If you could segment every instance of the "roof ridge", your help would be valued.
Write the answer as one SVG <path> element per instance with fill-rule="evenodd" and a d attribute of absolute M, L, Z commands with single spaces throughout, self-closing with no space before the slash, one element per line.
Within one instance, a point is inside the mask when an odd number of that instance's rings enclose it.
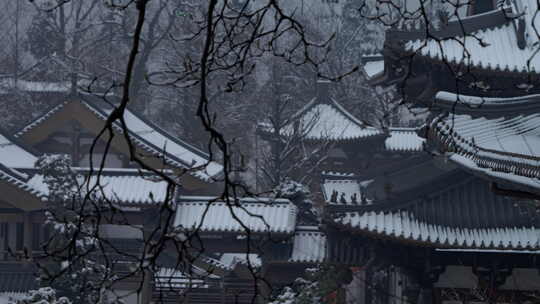
<path fill-rule="evenodd" d="M 439 30 L 429 30 L 430 37 L 436 37 L 436 39 L 446 39 L 454 37 L 461 37 L 479 31 L 499 27 L 509 22 L 517 17 L 515 13 L 511 7 L 503 7 L 481 14 L 465 17 L 461 17 L 456 20 L 449 21 L 445 27 Z M 411 30 L 391 29 L 386 31 L 386 41 L 405 41 L 424 40 L 428 38 L 426 34 L 426 29 L 424 28 L 419 30 Z"/>
<path fill-rule="evenodd" d="M 393 131 L 398 132 L 402 131 L 407 132 L 412 131 L 410 132 L 415 132 L 421 129 L 420 127 L 388 127 L 388 129 L 391 133 Z"/>
<path fill-rule="evenodd" d="M 162 129 L 152 124 L 148 124 L 146 120 L 140 118 L 140 116 L 134 114 L 131 110 L 127 109 L 128 113 L 146 124 L 152 129 L 156 129 L 157 133 L 174 143 L 185 149 L 189 152 L 202 159 L 201 163 L 196 166 L 202 166 L 210 165 L 213 163 L 218 164 L 218 163 L 209 159 L 209 155 L 182 141 L 176 139 Z M 159 155 L 163 152 L 169 157 L 168 161 L 176 162 L 180 165 L 189 169 L 193 167 L 194 163 L 189 163 L 185 160 L 180 158 L 169 151 L 163 150 L 163 147 L 158 147 L 140 135 L 128 128 L 129 136 L 133 137 L 135 144 L 141 145 L 143 149 L 153 150 L 153 152 Z M 189 171 L 190 174 L 199 178 L 205 181 L 212 181 L 212 178 L 219 174 L 219 172 L 213 175 L 206 173 L 206 166 L 204 170 Z M 83 105 L 87 107 L 102 119 L 109 116 L 99 106 L 93 105 L 89 102 L 83 101 Z M 113 127 L 117 128 L 119 132 L 123 131 L 118 124 L 114 124 Z"/>
<path fill-rule="evenodd" d="M 329 171 L 322 171 L 321 175 L 326 176 L 324 175 L 335 176 L 347 176 L 351 177 L 355 176 L 355 173 L 349 172 L 351 173 L 347 172 Z"/>
<path fill-rule="evenodd" d="M 130 114 L 134 116 L 142 121 L 153 129 L 157 130 L 158 132 L 166 137 L 170 140 L 187 148 L 191 152 L 195 153 L 204 158 L 209 158 L 209 154 L 184 141 L 173 136 L 168 132 L 156 124 L 147 119 L 143 116 L 132 110 L 128 108 L 124 109 Z M 83 101 L 87 104 L 94 107 L 98 111 L 103 115 L 107 117 L 107 113 L 103 112 L 102 108 L 94 102 L 90 100 L 86 100 L 85 101 L 83 97 Z M 135 135 L 139 136 L 133 132 L 131 132 L 131 135 Z"/>
<path fill-rule="evenodd" d="M 17 146 L 32 155 L 36 157 L 38 156 L 38 153 L 33 148 L 29 147 L 19 139 L 14 136 L 14 134 L 10 134 L 6 132 L 3 128 L 0 128 L 0 136 L 4 137 L 13 144 Z"/>
<path fill-rule="evenodd" d="M 161 137 L 159 141 L 169 142 L 180 150 L 180 154 L 187 154 L 187 158 L 192 158 L 192 163 L 169 150 L 162 151 L 164 147 L 157 147 L 155 143 L 150 141 L 133 130 L 128 129 L 129 135 L 134 138 L 134 143 L 143 149 L 147 149 L 158 155 L 165 154 L 167 160 L 172 165 L 189 169 L 194 167 L 205 166 L 205 170 L 189 171 L 190 174 L 204 181 L 212 181 L 212 178 L 219 174 L 220 170 L 216 173 L 215 171 L 219 169 L 218 163 L 210 159 L 210 155 L 190 144 L 180 139 L 173 136 L 162 128 L 138 114 L 130 109 L 126 109 L 126 114 L 133 118 L 135 123 L 156 132 Z M 49 118 L 69 104 L 76 102 L 80 104 L 86 108 L 100 119 L 105 120 L 108 116 L 105 108 L 110 107 L 111 111 L 115 105 L 104 105 L 106 101 L 102 101 L 102 105 L 88 96 L 78 94 L 77 98 L 71 97 L 53 106 L 47 111 L 17 132 L 14 137 L 18 138 L 35 128 L 41 123 Z M 119 123 L 114 124 L 115 131 L 122 132 Z M 206 173 L 206 165 L 211 166 L 212 173 Z"/>
<path fill-rule="evenodd" d="M 70 102 L 66 100 L 48 108 L 44 113 L 33 120 L 28 124 L 23 127 L 13 135 L 16 139 L 22 136 L 32 129 L 33 129 L 50 116 L 61 109 L 62 108 Z"/>
<path fill-rule="evenodd" d="M 509 97 L 486 97 L 460 94 L 444 91 L 440 91 L 435 94 L 434 106 L 435 106 L 444 110 L 451 110 L 453 114 L 470 114 L 468 115 L 482 114 L 482 116 L 486 116 L 503 113 L 506 117 L 509 114 L 518 115 L 516 114 L 530 113 L 531 110 L 540 109 L 540 94 L 534 94 Z"/>
<path fill-rule="evenodd" d="M 348 118 L 350 119 L 360 127 L 363 128 L 368 128 L 379 129 L 377 128 L 369 125 L 363 122 L 357 118 L 351 113 L 345 109 L 343 105 L 341 105 L 338 101 L 333 98 L 329 98 L 334 106 L 344 115 Z"/>

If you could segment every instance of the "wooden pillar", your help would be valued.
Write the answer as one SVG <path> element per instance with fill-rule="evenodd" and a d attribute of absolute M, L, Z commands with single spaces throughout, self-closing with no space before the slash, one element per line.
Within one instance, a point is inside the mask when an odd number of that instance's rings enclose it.
<path fill-rule="evenodd" d="M 152 295 L 153 291 L 152 284 L 153 277 L 150 269 L 147 268 L 143 270 L 143 279 L 141 293 L 141 304 L 148 304 L 152 299 Z M 152 220 L 156 219 L 155 214 L 151 209 L 146 209 L 142 211 L 144 216 L 143 223 L 143 236 L 144 244 L 148 244 L 151 239 L 152 230 L 156 227 L 156 223 Z M 144 252 L 144 257 L 148 256 L 152 254 L 151 252 Z"/>
<path fill-rule="evenodd" d="M 31 214 L 30 212 L 24 212 L 23 219 L 23 230 L 24 236 L 23 247 L 25 251 L 26 251 L 28 256 L 26 258 L 32 259 L 33 239 L 33 227 L 31 219 L 32 219 Z"/>
<path fill-rule="evenodd" d="M 157 208 L 147 208 L 142 210 L 141 209 L 142 219 L 144 244 L 149 244 L 152 240 L 152 236 L 155 231 L 158 231 L 157 235 L 161 235 L 161 231 L 157 229 L 167 229 L 163 220 L 169 217 L 168 210 L 162 211 Z M 144 271 L 141 294 L 142 304 L 147 304 L 152 301 L 154 276 L 152 270 L 153 265 L 149 265 L 144 268 Z M 145 258 L 153 256 L 157 256 L 154 246 L 145 246 L 147 251 L 143 254 Z"/>
<path fill-rule="evenodd" d="M 6 250 L 9 249 L 12 255 L 16 250 L 17 232 L 17 222 L 9 222 L 7 231 L 8 235 L 7 240 L 7 246 Z M 12 256 L 9 257 L 12 258 Z"/>
<path fill-rule="evenodd" d="M 152 294 L 153 290 L 152 286 L 153 276 L 152 272 L 149 270 L 144 270 L 144 276 L 141 291 L 141 303 L 139 304 L 147 304 L 151 302 L 152 298 Z"/>
<path fill-rule="evenodd" d="M 226 286 L 225 278 L 222 277 L 220 281 L 220 304 L 225 304 L 226 300 L 227 284 Z"/>
<path fill-rule="evenodd" d="M 260 272 L 262 277 L 266 279 L 262 280 L 259 280 L 257 288 L 258 288 L 258 295 L 256 301 L 257 303 L 264 304 L 269 302 L 269 299 L 272 291 L 272 287 L 270 284 L 274 283 L 268 275 L 269 273 L 269 267 L 267 259 L 265 257 L 261 257 L 262 264 L 261 267 L 261 272 Z"/>
<path fill-rule="evenodd" d="M 141 304 L 147 304 L 151 302 L 152 298 L 153 288 L 152 289 L 153 283 L 152 285 L 153 276 L 149 268 L 145 268 L 143 271 L 143 279 L 141 291 Z M 153 217 L 150 215 L 154 215 L 147 209 L 142 211 L 144 216 L 143 229 L 143 236 L 144 244 L 148 244 L 150 242 L 150 238 L 152 230 L 155 226 L 155 222 L 152 222 Z M 152 253 L 151 252 L 143 252 L 144 258 Z"/>
<path fill-rule="evenodd" d="M 419 295 L 418 302 L 420 304 L 430 304 L 434 303 L 433 300 L 433 285 L 431 284 L 424 284 L 421 287 Z"/>
<path fill-rule="evenodd" d="M 76 123 L 75 122 L 72 126 L 71 139 L 71 153 L 72 163 L 75 167 L 79 165 L 80 156 L 81 130 L 80 126 Z M 93 155 L 89 155 L 90 159 Z"/>
<path fill-rule="evenodd" d="M 435 299 L 434 294 L 434 285 L 438 280 L 440 276 L 445 270 L 445 266 L 438 264 L 436 258 L 432 254 L 431 250 L 427 249 L 425 253 L 425 262 L 423 268 L 423 272 L 419 278 L 420 286 L 418 301 L 419 304 L 433 304 Z"/>

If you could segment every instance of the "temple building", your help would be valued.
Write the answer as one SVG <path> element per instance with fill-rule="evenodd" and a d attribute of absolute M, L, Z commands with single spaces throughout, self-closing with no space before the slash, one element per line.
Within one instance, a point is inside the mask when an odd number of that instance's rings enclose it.
<path fill-rule="evenodd" d="M 0 187 L 3 191 L 0 212 L 0 298 L 17 297 L 38 286 L 33 261 L 43 254 L 40 245 L 52 231 L 43 227 L 45 203 L 50 190 L 34 163 L 43 154 L 69 154 L 75 171 L 92 185 L 97 182 L 96 169 L 106 153 L 104 168 L 100 172 L 100 193 L 117 207 L 130 224 L 112 221 L 103 225 L 102 233 L 112 256 L 125 262 L 119 272 L 128 271 L 131 260 L 113 254 L 121 249 L 139 257 L 144 253 L 141 244 L 152 240 L 150 234 L 164 224 L 175 233 L 168 237 L 153 273 L 138 274 L 116 284 L 115 289 L 129 303 L 250 303 L 263 300 L 274 289 L 291 283 L 308 268 L 325 263 L 351 270 L 353 280 L 342 283 L 350 303 L 535 303 L 540 296 L 539 254 L 540 250 L 540 140 L 538 70 L 537 2 L 532 0 L 504 1 L 474 1 L 462 19 L 450 20 L 439 29 L 388 29 L 382 53 L 364 58 L 364 73 L 372 86 L 394 87 L 408 105 L 430 111 L 425 125 L 408 128 L 369 125 L 354 116 L 328 93 L 330 82 L 318 82 L 314 98 L 294 115 L 291 123 L 279 131 L 283 137 L 300 135 L 307 148 L 325 145 L 328 156 L 317 167 L 310 185 L 315 201 L 313 207 L 293 198 L 249 197 L 218 199 L 224 168 L 203 151 L 171 135 L 137 113 L 127 110 L 124 117 L 128 134 L 117 124 L 97 138 L 115 105 L 80 94 L 70 95 L 13 135 L 0 134 Z M 171 194 L 165 180 L 139 166 L 130 156 L 131 151 L 168 176 L 177 178 L 181 187 Z M 267 140 L 273 131 L 266 122 L 261 122 L 258 135 Z M 134 145 L 125 142 L 128 135 Z"/>
<path fill-rule="evenodd" d="M 147 217 L 166 204 L 174 204 L 180 195 L 217 195 L 221 181 L 222 165 L 212 161 L 207 154 L 187 143 L 174 137 L 139 115 L 127 109 L 124 117 L 133 146 L 128 146 L 122 130 L 118 124 L 113 125 L 112 133 L 104 132 L 105 136 L 98 137 L 113 106 L 97 98 L 82 94 L 64 95 L 64 101 L 56 105 L 12 135 L 0 134 L 0 185 L 3 195 L 0 217 L 0 299 L 18 299 L 31 290 L 41 287 L 36 279 L 40 270 L 35 265 L 48 260 L 43 245 L 48 241 L 53 231 L 45 222 L 45 210 L 50 189 L 41 171 L 36 168 L 36 162 L 42 154 L 60 154 L 69 155 L 72 161 L 72 169 L 78 176 L 79 182 L 87 182 L 88 188 L 97 187 L 99 195 L 123 215 L 114 220 L 107 216 L 103 217 L 99 233 L 108 259 L 113 262 L 112 271 L 122 274 L 130 274 L 130 263 L 135 264 L 142 255 L 146 227 L 154 222 Z M 142 275 L 138 272 L 115 283 L 113 297 L 117 296 L 128 303 L 146 303 L 162 296 L 164 274 L 171 274 L 171 280 L 183 280 L 181 292 L 188 290 L 191 275 L 174 268 L 175 263 L 164 258 L 158 264 L 160 268 L 141 289 Z M 150 166 L 178 179 L 183 188 L 171 193 L 166 181 L 152 172 L 143 169 L 130 159 L 130 148 Z M 100 167 L 109 138 L 111 142 L 103 168 Z M 176 292 L 176 302 L 183 294 Z"/>
<path fill-rule="evenodd" d="M 539 248 L 538 213 L 538 134 L 540 125 L 536 124 L 537 74 L 535 15 L 538 10 L 536 1 L 518 0 L 485 7 L 489 1 L 475 1 L 468 11 L 468 16 L 458 20 L 451 20 L 439 30 L 429 29 L 430 36 L 426 39 L 426 29 L 414 30 L 391 29 L 387 31 L 384 49 L 380 56 L 365 57 L 365 73 L 373 86 L 394 86 L 402 95 L 404 102 L 415 107 L 429 109 L 430 113 L 426 124 L 416 133 L 425 140 L 419 162 L 407 161 L 393 164 L 387 174 L 373 176 L 366 188 L 367 204 L 355 207 L 348 204 L 335 204 L 328 208 L 329 228 L 327 237 L 330 243 L 339 242 L 328 257 L 347 263 L 390 265 L 387 281 L 399 276 L 400 286 L 386 285 L 395 303 L 406 300 L 421 303 L 501 303 L 534 301 L 539 290 L 537 256 Z"/>

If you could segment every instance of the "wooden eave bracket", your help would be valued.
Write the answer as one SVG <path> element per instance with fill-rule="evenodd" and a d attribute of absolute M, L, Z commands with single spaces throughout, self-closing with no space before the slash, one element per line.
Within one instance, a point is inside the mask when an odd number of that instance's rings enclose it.
<path fill-rule="evenodd" d="M 540 200 L 540 194 L 519 190 L 511 189 L 506 189 L 501 187 L 495 182 L 491 182 L 490 187 L 493 192 L 498 195 L 514 197 L 519 198 L 529 199 L 536 200 Z"/>

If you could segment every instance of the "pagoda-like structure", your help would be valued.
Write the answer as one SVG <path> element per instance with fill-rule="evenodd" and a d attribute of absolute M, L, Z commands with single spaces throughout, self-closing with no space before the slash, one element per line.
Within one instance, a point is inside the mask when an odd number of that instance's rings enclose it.
<path fill-rule="evenodd" d="M 539 88 L 537 84 L 539 64 L 537 53 L 538 36 L 535 30 L 537 21 L 535 17 L 538 7 L 535 1 L 516 0 L 505 2 L 486 11 L 485 1 L 477 1 L 468 11 L 470 15 L 462 19 L 451 21 L 440 30 L 429 30 L 430 38 L 426 39 L 425 30 L 414 31 L 388 30 L 383 56 L 374 56 L 367 58 L 366 73 L 373 85 L 395 85 L 401 91 L 406 102 L 418 107 L 428 107 L 432 113 L 422 135 L 427 138 L 428 150 L 433 153 L 444 156 L 452 163 L 493 183 L 494 188 L 509 195 L 535 198 L 538 193 L 538 186 L 535 180 L 538 176 L 538 130 L 537 117 Z"/>
<path fill-rule="evenodd" d="M 365 199 L 358 204 L 351 204 L 339 198 L 325 209 L 325 221 L 329 247 L 328 260 L 377 270 L 386 268 L 386 283 L 378 294 L 385 302 L 410 303 L 501 303 L 534 301 L 540 288 L 538 272 L 537 255 L 540 249 L 538 209 L 540 154 L 537 118 L 538 37 L 534 30 L 538 8 L 536 1 L 517 0 L 503 2 L 475 1 L 469 9 L 466 17 L 450 21 L 440 29 L 401 30 L 393 29 L 387 31 L 385 46 L 380 56 L 370 56 L 365 59 L 365 73 L 372 85 L 395 86 L 407 104 L 431 111 L 426 124 L 416 132 L 424 140 L 423 151 L 414 159 L 400 158 L 361 177 L 359 185 L 363 185 Z M 374 283 L 368 276 L 366 285 Z"/>
<path fill-rule="evenodd" d="M 114 296 L 127 303 L 200 303 L 245 304 L 264 300 L 274 286 L 281 286 L 302 275 L 305 269 L 324 261 L 326 257 L 326 235 L 316 226 L 299 222 L 299 208 L 288 199 L 256 198 L 233 198 L 229 201 L 216 200 L 221 188 L 222 166 L 196 147 L 168 133 L 141 115 L 127 109 L 124 118 L 136 154 L 148 164 L 178 181 L 179 186 L 171 195 L 167 182 L 157 175 L 141 168 L 130 159 L 130 149 L 125 140 L 124 131 L 118 124 L 112 125 L 113 136 L 104 166 L 100 168 L 108 136 L 93 142 L 116 105 L 86 94 L 69 95 L 12 135 L 0 134 L 0 187 L 5 195 L 0 204 L 0 298 L 20 299 L 31 290 L 41 287 L 35 279 L 40 271 L 34 262 L 47 263 L 47 257 L 43 247 L 53 233 L 45 223 L 46 200 L 50 191 L 43 175 L 34 165 L 41 154 L 56 154 L 69 155 L 72 161 L 72 170 L 91 187 L 97 186 L 98 193 L 114 207 L 119 216 L 110 216 L 118 221 L 106 220 L 100 225 L 100 243 L 105 248 L 107 258 L 116 261 L 111 271 L 125 278 L 116 282 L 112 289 Z M 144 246 L 155 240 L 150 235 L 164 225 L 177 236 L 167 240 L 156 258 L 155 268 L 142 275 L 141 271 L 129 274 L 145 255 Z"/>
<path fill-rule="evenodd" d="M 46 222 L 47 201 L 49 193 L 49 187 L 43 175 L 35 166 L 39 156 L 45 154 L 69 155 L 72 161 L 72 169 L 78 176 L 78 182 L 87 181 L 89 188 L 97 187 L 100 197 L 108 202 L 120 216 L 113 216 L 104 211 L 99 230 L 100 243 L 107 259 L 112 262 L 111 271 L 124 278 L 115 283 L 109 296 L 121 298 L 125 303 L 177 302 L 186 297 L 194 289 L 194 294 L 202 294 L 209 298 L 227 298 L 229 304 L 236 300 L 224 294 L 229 283 L 222 283 L 225 278 L 233 285 L 237 284 L 231 266 L 218 274 L 210 273 L 209 267 L 201 268 L 195 265 L 179 268 L 176 260 L 171 260 L 166 252 L 157 262 L 155 272 L 142 275 L 141 271 L 132 271 L 144 256 L 144 243 L 149 241 L 148 232 L 162 216 L 159 211 L 165 204 L 173 206 L 181 195 L 214 195 L 219 192 L 222 169 L 221 165 L 211 160 L 209 155 L 186 142 L 171 135 L 142 116 L 128 109 L 124 116 L 134 152 L 148 164 L 167 175 L 176 177 L 181 187 L 171 194 L 167 182 L 155 174 L 141 168 L 131 160 L 129 147 L 119 124 L 113 124 L 112 133 L 93 143 L 115 105 L 94 96 L 83 94 L 64 94 L 61 101 L 12 135 L 0 132 L 0 188 L 3 194 L 0 205 L 0 300 L 20 299 L 30 291 L 41 287 L 36 279 L 40 270 L 36 265 L 54 264 L 43 248 L 54 232 Z M 244 281 L 244 294 L 254 294 L 253 287 Z M 109 150 L 105 148 L 109 135 L 113 136 Z M 106 162 L 100 167 L 105 151 L 107 155 Z M 201 280 L 211 280 L 212 284 L 200 284 Z M 172 297 L 170 291 L 165 292 L 166 287 L 174 291 Z"/>
<path fill-rule="evenodd" d="M 325 236 L 325 254 L 322 262 L 350 266 L 360 287 L 349 291 L 350 295 L 371 303 L 503 303 L 535 301 L 540 290 L 537 258 L 540 251 L 540 237 L 538 212 L 540 155 L 538 113 L 538 36 L 535 31 L 537 7 L 536 1 L 516 0 L 507 2 L 475 1 L 467 10 L 467 16 L 450 21 L 439 29 L 391 29 L 387 31 L 385 45 L 380 55 L 365 57 L 364 72 L 373 86 L 396 87 L 405 103 L 431 112 L 425 124 L 419 128 L 377 128 L 361 122 L 327 94 L 327 84 L 319 84 L 317 96 L 297 114 L 290 130 L 297 130 L 304 122 L 308 127 L 304 139 L 314 144 L 331 143 L 328 158 L 321 166 L 320 197 L 323 203 L 322 221 L 315 230 Z"/>

